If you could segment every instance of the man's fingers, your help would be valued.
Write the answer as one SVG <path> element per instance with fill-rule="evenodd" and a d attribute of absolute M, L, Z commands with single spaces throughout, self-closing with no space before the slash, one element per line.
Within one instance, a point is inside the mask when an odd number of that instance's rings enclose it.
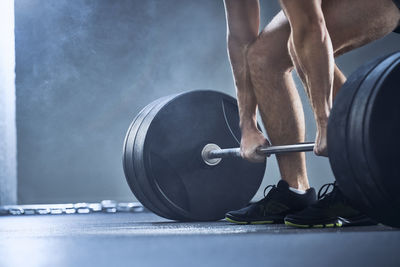
<path fill-rule="evenodd" d="M 265 154 L 258 152 L 259 148 L 266 147 L 270 146 L 269 140 L 265 138 L 262 136 L 257 136 L 257 138 L 253 137 L 255 139 L 253 140 L 250 138 L 242 140 L 241 145 L 241 157 L 245 159 L 252 162 L 262 162 L 266 160 L 266 155 L 263 155 Z"/>
<path fill-rule="evenodd" d="M 265 156 L 257 153 L 256 150 L 251 150 L 253 151 L 241 152 L 242 159 L 243 158 L 249 161 L 254 162 L 261 162 L 265 161 Z"/>
<path fill-rule="evenodd" d="M 264 147 L 270 147 L 271 145 L 270 141 L 267 139 L 265 139 Z M 269 154 L 265 156 L 269 157 L 272 156 L 270 155 L 272 154 Z M 263 156 L 265 157 L 264 153 Z"/>
<path fill-rule="evenodd" d="M 252 158 L 253 160 L 251 161 L 256 162 L 264 162 L 265 160 L 265 156 L 259 156 L 258 154 L 256 155 Z"/>
<path fill-rule="evenodd" d="M 267 139 L 265 139 L 265 146 L 267 146 L 267 147 L 271 146 L 271 144 L 269 140 Z"/>

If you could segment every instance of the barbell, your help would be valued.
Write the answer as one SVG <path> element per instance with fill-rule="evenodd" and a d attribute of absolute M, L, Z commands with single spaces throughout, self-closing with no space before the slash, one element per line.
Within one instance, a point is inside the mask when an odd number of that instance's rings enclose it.
<path fill-rule="evenodd" d="M 232 97 L 220 92 L 208 90 L 197 90 L 167 96 L 154 101 L 141 110 L 130 125 L 125 138 L 123 150 L 123 166 L 127 181 L 136 198 L 147 208 L 158 215 L 172 220 L 187 221 L 210 221 L 222 219 L 226 212 L 244 207 L 252 198 L 259 188 L 263 178 L 267 161 L 260 163 L 250 163 L 240 157 L 240 133 L 237 101 Z M 336 97 L 331 113 L 328 125 L 328 143 L 329 159 L 334 174 L 339 186 L 352 205 L 384 224 L 400 227 L 400 165 L 399 161 L 400 143 L 400 51 L 381 58 L 361 67 L 350 76 Z M 301 143 L 299 144 L 272 146 L 258 149 L 266 156 L 273 154 L 312 151 L 315 143 Z"/>

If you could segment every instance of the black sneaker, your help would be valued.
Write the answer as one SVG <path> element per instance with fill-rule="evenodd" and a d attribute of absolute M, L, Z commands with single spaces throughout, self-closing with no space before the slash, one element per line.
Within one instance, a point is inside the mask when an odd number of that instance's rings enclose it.
<path fill-rule="evenodd" d="M 318 202 L 299 212 L 287 215 L 284 220 L 286 225 L 297 227 L 307 228 L 312 227 L 316 228 L 350 226 L 373 225 L 377 224 L 377 223 L 362 213 L 350 206 L 348 201 L 337 186 L 336 182 L 323 185 L 318 192 Z M 329 188 L 333 187 L 332 191 L 328 193 Z"/>
<path fill-rule="evenodd" d="M 305 194 L 299 194 L 289 190 L 289 186 L 287 182 L 283 180 L 280 180 L 277 185 L 269 185 L 264 190 L 264 198 L 256 203 L 253 203 L 242 209 L 228 212 L 225 219 L 230 222 L 240 224 L 264 224 L 283 223 L 284 219 L 287 214 L 302 210 L 311 204 L 316 203 L 316 194 L 313 188 L 308 189 Z M 265 193 L 268 188 L 271 188 L 267 195 L 265 197 Z"/>

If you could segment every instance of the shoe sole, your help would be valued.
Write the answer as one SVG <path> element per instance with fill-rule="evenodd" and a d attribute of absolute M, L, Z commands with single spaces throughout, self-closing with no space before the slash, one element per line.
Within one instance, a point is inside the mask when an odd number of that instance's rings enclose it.
<path fill-rule="evenodd" d="M 285 220 L 285 225 L 298 228 L 327 228 L 342 227 L 343 225 L 344 224 L 340 221 L 334 222 L 336 223 L 318 224 L 303 224 L 293 223 Z"/>
<path fill-rule="evenodd" d="M 232 223 L 244 225 L 251 224 L 257 225 L 258 224 L 275 224 L 275 221 L 271 220 L 265 221 L 239 221 L 231 219 L 232 218 L 225 217 L 225 221 L 226 219 L 227 221 Z"/>
<path fill-rule="evenodd" d="M 328 223 L 310 224 L 297 222 L 293 222 L 286 220 L 284 221 L 285 225 L 293 227 L 302 228 L 331 228 L 335 227 L 354 226 L 364 226 L 375 225 L 378 223 L 365 216 L 356 216 L 358 217 L 347 218 L 337 217 L 336 221 Z"/>
<path fill-rule="evenodd" d="M 338 217 L 338 220 L 342 222 L 343 224 L 343 226 L 364 226 L 377 225 L 378 223 L 368 217 L 364 216 L 359 216 L 348 219 L 342 217 Z"/>

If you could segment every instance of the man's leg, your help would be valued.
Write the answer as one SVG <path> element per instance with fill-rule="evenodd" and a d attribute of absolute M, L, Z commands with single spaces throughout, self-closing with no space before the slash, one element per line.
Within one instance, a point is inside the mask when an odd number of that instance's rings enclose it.
<path fill-rule="evenodd" d="M 265 56 L 272 56 L 265 60 L 277 69 L 268 72 L 277 79 L 271 80 L 272 84 L 263 84 L 271 92 L 267 98 L 264 93 L 256 93 L 259 97 L 258 102 L 262 103 L 260 112 L 270 138 L 277 144 L 292 143 L 304 141 L 305 126 L 301 103 L 289 70 L 292 69 L 292 64 L 284 45 L 288 39 L 290 28 L 283 14 L 279 15 L 271 24 L 266 33 L 262 34 L 260 38 L 270 42 L 269 52 Z M 236 0 L 225 0 L 228 31 L 228 51 L 237 90 L 242 133 L 242 150 L 246 142 L 252 143 L 256 146 L 264 143 L 264 137 L 255 129 L 255 111 L 257 100 L 254 94 L 253 85 L 250 79 L 249 68 L 247 60 L 248 48 L 257 38 L 259 25 L 259 4 L 257 0 L 240 1 Z M 296 154 L 277 156 L 282 177 L 293 188 L 305 189 L 309 187 L 307 178 L 304 154 Z M 285 23 L 284 30 L 280 30 L 282 19 Z M 242 122 L 249 122 L 254 125 L 249 127 Z M 270 77 L 265 77 L 268 83 Z M 271 105 L 265 103 L 271 101 Z"/>
<path fill-rule="evenodd" d="M 242 36 L 244 29 L 249 29 L 248 25 L 250 20 L 247 5 L 254 1 L 242 0 L 225 0 L 227 14 L 228 28 L 228 49 L 237 88 L 242 135 L 241 146 L 242 155 L 248 159 L 254 159 L 253 154 L 257 146 L 266 142 L 261 133 L 254 133 L 262 137 L 251 137 L 243 127 L 243 122 L 252 122 L 254 126 L 256 104 L 258 104 L 261 116 L 266 127 L 269 136 L 274 143 L 290 143 L 304 141 L 305 129 L 301 102 L 289 71 L 293 68 L 286 46 L 290 31 L 290 27 L 283 13 L 277 17 L 256 41 L 251 38 L 240 38 L 236 35 Z M 278 161 L 283 181 L 272 187 L 267 196 L 259 201 L 239 210 L 227 212 L 226 217 L 228 221 L 243 224 L 250 223 L 254 224 L 275 223 L 282 223 L 285 216 L 289 213 L 301 210 L 316 201 L 315 189 L 309 189 L 306 172 L 305 159 L 304 153 L 294 153 L 286 156 L 278 156 Z M 252 83 L 249 71 L 254 72 L 256 67 L 263 70 L 261 74 L 267 85 L 264 92 L 254 89 L 260 86 Z M 261 55 L 256 55 L 257 46 L 250 45 L 258 42 L 261 37 L 269 45 L 267 50 L 263 49 Z M 253 64 L 254 57 L 263 57 L 263 65 Z M 258 23 L 258 5 L 257 12 L 253 12 L 253 19 L 256 14 Z M 286 22 L 282 29 L 280 21 Z M 295 189 L 308 190 L 303 192 Z M 250 116 L 245 114 L 250 111 Z M 251 27 L 254 31 L 257 27 Z M 246 153 L 247 149 L 251 153 Z"/>
<path fill-rule="evenodd" d="M 338 65 L 335 65 L 334 74 L 333 88 L 332 95 L 332 101 L 334 102 L 337 94 L 340 89 L 346 81 L 346 77 L 337 66 Z"/>
<path fill-rule="evenodd" d="M 327 30 L 324 16 L 321 5 L 321 0 L 281 0 L 281 4 L 291 26 L 291 33 L 288 44 L 293 46 L 291 50 L 291 57 L 297 59 L 298 66 L 303 73 L 306 85 L 309 89 L 313 88 L 315 92 L 309 95 L 315 117 L 317 127 L 316 144 L 314 150 L 317 155 L 327 155 L 326 143 L 322 136 L 326 135 L 329 114 L 332 104 L 332 97 L 331 93 L 333 85 L 334 63 L 334 58 L 332 44 L 330 36 Z"/>
<path fill-rule="evenodd" d="M 308 90 L 317 125 L 316 147 L 315 152 L 320 155 L 327 155 L 326 132 L 327 122 L 332 102 L 332 98 L 336 91 L 332 92 L 333 78 L 333 52 L 342 53 L 381 37 L 385 35 L 395 28 L 398 23 L 398 11 L 391 0 L 375 1 L 364 1 L 360 0 L 352 1 L 341 1 L 323 0 L 322 5 L 320 0 L 281 0 L 282 6 L 290 23 L 292 31 L 289 43 L 290 50 L 298 71 L 303 73 L 303 81 Z M 330 40 L 332 36 L 333 46 Z"/>
<path fill-rule="evenodd" d="M 373 0 L 369 1 L 359 0 L 323 0 L 322 7 L 327 27 L 333 42 L 333 49 L 336 55 L 344 53 L 387 35 L 398 25 L 400 18 L 400 13 L 391 0 Z M 303 227 L 329 227 L 345 225 L 365 225 L 374 224 L 376 223 L 358 211 L 353 209 L 342 194 L 338 187 L 334 184 L 333 189 L 330 193 L 325 195 L 321 201 L 298 213 L 290 214 L 285 217 L 285 224 Z M 335 76 L 334 84 L 343 82 L 344 78 L 337 69 Z M 333 98 L 339 86 L 334 85 Z M 308 88 L 311 95 L 314 95 L 313 88 Z"/>
<path fill-rule="evenodd" d="M 269 24 L 263 31 L 255 43 L 249 48 L 248 59 L 251 78 L 259 106 L 259 111 L 272 144 L 276 145 L 303 142 L 305 137 L 305 129 L 304 116 L 301 101 L 294 83 L 291 73 L 293 66 L 287 50 L 287 43 L 290 32 L 290 28 L 286 18 L 281 11 Z M 282 178 L 292 187 L 304 190 L 309 188 L 304 153 L 291 153 L 285 154 L 277 155 L 277 160 Z"/>
<path fill-rule="evenodd" d="M 252 83 L 264 123 L 273 143 L 288 143 L 304 140 L 304 123 L 301 112 L 301 104 L 295 91 L 293 82 L 290 77 L 290 72 L 292 64 L 286 44 L 290 34 L 290 25 L 281 11 L 265 29 L 261 35 L 251 46 L 247 54 Z M 394 25 L 398 22 L 398 10 L 392 10 L 393 5 L 385 0 L 383 9 L 379 10 L 376 17 L 370 17 L 365 13 L 368 9 L 363 9 L 360 16 L 359 15 L 352 25 L 348 20 L 338 20 L 343 16 L 351 17 L 351 13 L 358 13 L 353 8 L 358 5 L 364 5 L 363 0 L 353 0 L 359 3 L 353 5 L 351 0 L 350 10 L 345 9 L 350 5 L 345 0 L 331 1 L 326 0 L 330 5 L 324 4 L 324 13 L 328 14 L 326 19 L 328 27 L 333 37 L 333 47 L 337 55 L 353 49 L 385 35 L 394 29 Z M 273 203 L 267 198 L 258 203 L 254 204 L 241 210 L 227 213 L 227 218 L 231 219 L 237 217 L 243 219 L 240 223 L 252 222 L 261 223 L 266 219 L 271 218 L 270 222 L 275 222 L 274 213 L 268 212 L 268 206 Z M 345 78 L 338 68 L 335 67 L 334 94 L 344 82 Z M 290 171 L 291 161 L 278 157 L 281 174 L 286 170 Z M 249 219 L 249 214 L 257 213 L 260 207 L 265 207 L 264 214 Z M 312 202 L 312 191 L 308 190 L 307 197 L 302 200 L 303 204 L 307 202 Z M 372 19 L 368 25 L 362 25 L 364 18 Z M 369 12 L 376 8 L 368 2 Z M 293 130 L 299 134 L 290 135 Z M 297 204 L 300 198 L 294 197 Z M 272 205 L 275 213 L 277 206 Z M 379 1 L 375 0 L 375 5 L 379 5 Z M 304 74 L 299 70 L 300 78 Z M 285 193 L 290 198 L 294 198 L 289 194 Z M 288 117 L 287 114 L 295 114 Z M 387 17 L 382 20 L 386 13 Z M 302 180 L 298 176 L 297 180 Z"/>
<path fill-rule="evenodd" d="M 305 128 L 303 110 L 301 102 L 291 74 L 293 65 L 286 46 L 290 33 L 290 27 L 288 21 L 283 12 L 280 12 L 263 31 L 255 43 L 250 47 L 248 55 L 249 67 L 252 81 L 259 105 L 260 113 L 269 136 L 272 143 L 276 145 L 304 142 L 305 132 Z M 276 155 L 282 178 L 288 182 L 291 187 L 305 189 L 309 188 L 306 170 L 305 157 L 306 156 L 302 153 Z M 335 78 L 334 87 L 336 92 L 341 87 L 345 80 L 344 76 L 335 65 Z M 299 71 L 299 76 L 304 79 L 303 73 Z"/>
<path fill-rule="evenodd" d="M 345 83 L 346 79 L 345 75 L 344 75 L 336 64 L 334 66 L 334 75 L 333 86 L 332 95 L 332 99 L 333 101 L 337 93 L 343 85 Z M 297 73 L 303 84 L 305 90 L 309 99 L 311 99 L 311 94 L 309 89 L 307 85 L 306 79 L 304 74 L 301 70 L 299 65 L 298 60 L 296 57 L 292 57 L 292 61 L 296 70 Z M 289 41 L 288 43 L 289 53 L 290 55 L 294 55 L 293 43 Z M 335 56 L 337 56 L 338 55 L 336 51 Z"/>
<path fill-rule="evenodd" d="M 292 65 L 289 55 L 283 44 L 289 37 L 290 27 L 286 18 L 280 12 L 265 29 L 257 40 L 250 48 L 248 56 L 251 78 L 265 126 L 273 144 L 293 143 L 304 140 L 304 123 L 302 117 L 302 111 L 298 96 L 290 76 Z M 333 43 L 334 53 L 338 55 L 377 39 L 391 32 L 398 23 L 398 11 L 391 0 L 380 1 L 376 0 L 363 4 L 361 0 L 354 1 L 344 0 L 339 1 L 323 0 L 323 11 L 326 15 L 326 21 L 329 31 L 334 34 Z M 290 157 L 303 156 L 299 155 L 282 155 L 277 157 L 282 176 L 286 179 L 290 177 L 295 181 L 305 180 L 303 173 L 303 165 L 299 168 L 293 167 L 293 162 L 302 162 L 302 159 L 297 160 Z M 335 65 L 334 70 L 333 92 L 328 93 L 332 99 L 345 81 L 345 77 Z M 374 8 L 378 11 L 371 19 L 368 15 Z M 305 81 L 305 76 L 299 67 L 298 70 L 299 76 Z M 364 14 L 356 16 L 350 14 L 359 14 L 358 9 Z M 311 96 L 310 88 L 306 86 L 309 95 Z"/>

